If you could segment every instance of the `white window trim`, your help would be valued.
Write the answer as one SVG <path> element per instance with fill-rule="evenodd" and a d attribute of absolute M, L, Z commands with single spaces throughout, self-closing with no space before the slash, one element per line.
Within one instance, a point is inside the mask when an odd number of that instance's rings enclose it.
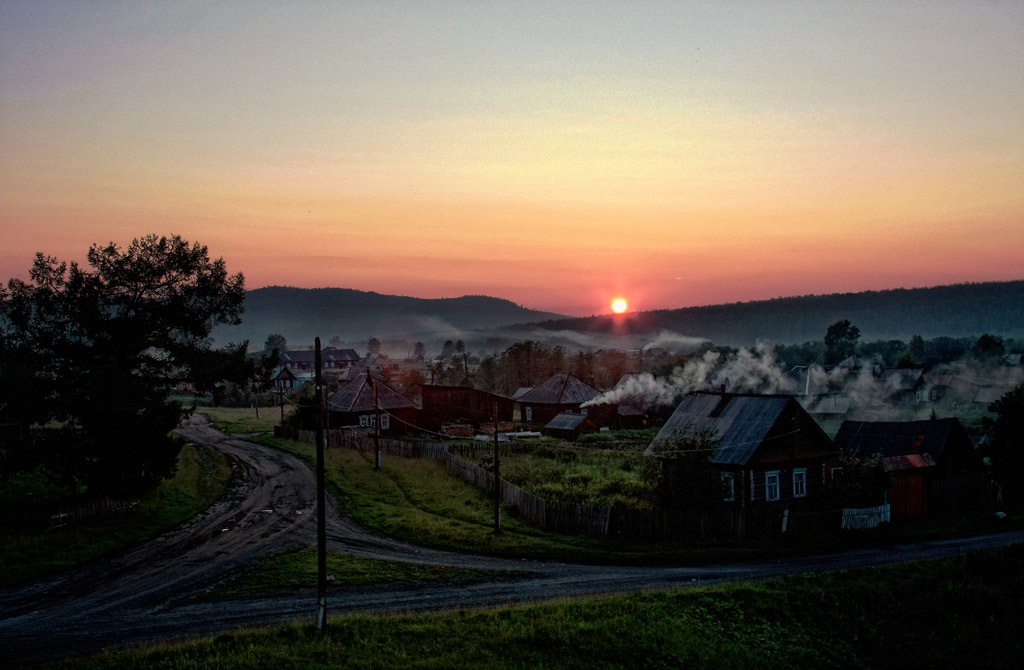
<path fill-rule="evenodd" d="M 359 418 L 360 424 L 361 427 L 365 427 L 369 425 L 369 419 L 368 415 L 362 414 L 361 414 Z"/>
<path fill-rule="evenodd" d="M 726 485 L 726 494 L 723 500 L 729 502 L 735 501 L 735 478 L 733 473 L 729 472 L 723 472 L 721 475 L 721 479 Z"/>
<path fill-rule="evenodd" d="M 799 468 L 793 470 L 793 497 L 796 498 L 806 497 L 807 493 L 807 483 L 806 468 Z"/>
<path fill-rule="evenodd" d="M 765 473 L 765 497 L 766 501 L 777 501 L 781 499 L 780 480 L 780 471 L 769 471 Z M 772 489 L 769 482 L 774 477 L 774 497 L 772 494 Z"/>
<path fill-rule="evenodd" d="M 586 408 L 581 408 L 580 413 L 583 415 L 587 415 L 588 413 L 588 409 Z"/>
<path fill-rule="evenodd" d="M 526 405 L 525 410 L 525 420 L 529 422 L 533 422 L 533 416 L 532 407 Z"/>
<path fill-rule="evenodd" d="M 390 415 L 384 412 L 381 416 L 381 430 L 388 430 L 390 426 Z"/>

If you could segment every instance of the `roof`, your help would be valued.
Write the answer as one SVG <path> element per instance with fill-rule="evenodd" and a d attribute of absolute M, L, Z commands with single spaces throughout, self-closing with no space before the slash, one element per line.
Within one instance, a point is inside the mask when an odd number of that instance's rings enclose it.
<path fill-rule="evenodd" d="M 371 411 L 375 410 L 374 391 L 376 385 L 376 393 L 381 409 L 390 410 L 408 408 L 415 408 L 416 404 L 376 377 L 371 377 L 366 373 L 360 373 L 328 400 L 328 408 L 333 411 L 342 412 L 360 412 Z"/>
<path fill-rule="evenodd" d="M 588 415 L 562 413 L 557 415 L 545 425 L 545 429 L 566 430 L 576 430 L 588 419 Z"/>
<path fill-rule="evenodd" d="M 911 368 L 887 368 L 882 373 L 881 378 L 886 383 L 894 390 L 902 391 L 907 390 L 913 390 L 921 379 L 923 373 L 923 369 Z"/>
<path fill-rule="evenodd" d="M 928 454 L 911 454 L 909 455 L 885 457 L 883 461 L 887 468 L 892 471 L 897 471 L 922 468 L 935 466 L 936 464 L 933 458 Z"/>
<path fill-rule="evenodd" d="M 532 390 L 533 387 L 520 387 L 513 393 L 512 398 L 517 400 L 527 393 Z"/>
<path fill-rule="evenodd" d="M 865 458 L 878 454 L 885 458 L 912 455 L 929 455 L 936 463 L 940 461 L 943 450 L 951 439 L 963 439 L 969 441 L 963 428 L 956 418 L 903 422 L 877 422 L 843 421 L 834 439 L 835 444 L 848 455 L 860 458 Z"/>
<path fill-rule="evenodd" d="M 706 429 L 714 431 L 720 442 L 709 460 L 714 463 L 738 465 L 745 465 L 780 418 L 789 403 L 796 404 L 791 396 L 769 395 L 726 394 L 707 392 L 691 392 L 683 400 L 655 438 L 655 442 L 667 439 L 679 434 L 693 433 Z"/>
<path fill-rule="evenodd" d="M 335 361 L 335 362 L 348 361 L 354 362 L 360 360 L 360 357 L 356 351 L 352 349 L 341 349 L 327 348 L 321 350 L 321 356 L 322 362 Z M 293 350 L 279 352 L 280 361 L 283 363 L 303 363 L 311 365 L 315 363 L 315 350 Z"/>
<path fill-rule="evenodd" d="M 601 392 L 569 373 L 559 373 L 518 398 L 519 403 L 564 404 L 579 404 L 600 396 Z"/>
<path fill-rule="evenodd" d="M 1008 389 L 1000 387 L 985 387 L 979 389 L 974 399 L 974 403 L 990 404 L 997 401 L 1006 393 Z"/>

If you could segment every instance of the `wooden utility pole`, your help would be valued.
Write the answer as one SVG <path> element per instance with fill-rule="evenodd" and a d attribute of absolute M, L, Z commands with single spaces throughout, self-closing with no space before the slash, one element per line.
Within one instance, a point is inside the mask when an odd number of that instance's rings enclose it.
<path fill-rule="evenodd" d="M 321 372 L 321 343 L 318 336 L 315 340 L 315 399 L 317 411 L 316 449 L 317 471 L 316 485 L 317 489 L 317 534 L 318 576 L 317 585 L 318 601 L 315 623 L 317 631 L 322 631 L 326 622 L 326 586 L 327 582 L 326 563 L 326 525 L 325 466 L 323 420 L 323 396 Z"/>
<path fill-rule="evenodd" d="M 499 453 L 498 418 L 498 404 L 495 400 L 493 407 L 494 415 L 494 482 L 495 486 L 494 507 L 494 534 L 501 534 L 500 519 L 501 487 Z"/>
<path fill-rule="evenodd" d="M 378 387 L 376 381 L 371 381 L 374 393 L 375 417 L 375 469 L 380 470 L 382 463 L 382 455 L 380 447 L 381 427 L 381 411 L 379 399 Z M 368 371 L 368 379 L 373 379 L 371 374 Z"/>

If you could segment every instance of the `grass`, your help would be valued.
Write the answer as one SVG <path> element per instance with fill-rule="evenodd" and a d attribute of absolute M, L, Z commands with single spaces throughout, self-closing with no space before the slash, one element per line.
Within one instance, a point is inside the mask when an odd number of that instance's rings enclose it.
<path fill-rule="evenodd" d="M 439 566 L 365 558 L 330 551 L 327 555 L 328 589 L 332 590 L 363 587 L 381 584 L 437 582 L 468 582 L 497 577 L 515 578 L 531 574 L 527 571 L 486 570 Z M 252 564 L 241 571 L 229 582 L 204 595 L 203 601 L 257 598 L 294 593 L 315 588 L 318 572 L 316 548 L 305 548 L 285 551 Z"/>
<path fill-rule="evenodd" d="M 642 451 L 622 451 L 609 449 L 600 444 L 593 447 L 553 446 L 540 445 L 528 450 L 509 451 L 501 455 L 500 465 L 502 478 L 537 496 L 550 500 L 608 506 L 617 504 L 632 508 L 649 507 L 653 488 L 641 479 Z M 477 464 L 492 466 L 493 458 L 488 449 L 480 449 Z"/>
<path fill-rule="evenodd" d="M 69 567 L 140 543 L 195 516 L 222 496 L 231 477 L 231 467 L 225 456 L 209 448 L 186 445 L 179 454 L 177 471 L 171 479 L 165 480 L 130 512 L 120 515 L 88 519 L 64 528 L 38 532 L 13 532 L 0 535 L 0 586 L 5 586 Z"/>
<path fill-rule="evenodd" d="M 60 662 L 51 668 L 246 668 L 250 667 L 357 668 L 679 668 L 839 668 L 894 667 L 906 668 L 1017 667 L 1024 654 L 1024 547 L 1015 546 L 997 551 L 974 553 L 944 560 L 789 577 L 764 581 L 565 601 L 542 605 L 412 616 L 354 616 L 331 620 L 321 636 L 309 625 L 289 625 Z"/>
<path fill-rule="evenodd" d="M 252 408 L 224 407 L 198 407 L 195 413 L 205 415 L 216 429 L 229 434 L 240 434 L 273 433 L 273 426 L 280 424 L 280 413 L 278 408 L 260 408 L 260 418 L 256 418 L 256 410 Z"/>

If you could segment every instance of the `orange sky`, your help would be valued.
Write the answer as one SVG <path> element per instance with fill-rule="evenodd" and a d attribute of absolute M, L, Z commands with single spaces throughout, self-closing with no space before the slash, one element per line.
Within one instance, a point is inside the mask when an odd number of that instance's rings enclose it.
<path fill-rule="evenodd" d="M 173 232 L 203 243 L 247 277 L 247 285 L 337 286 L 426 297 L 487 293 L 533 307 L 580 315 L 608 312 L 610 299 L 622 294 L 638 310 L 804 294 L 1024 277 L 1024 7 L 1018 3 L 813 3 L 646 3 L 637 9 L 622 3 L 374 3 L 255 5 L 248 3 L 137 3 L 127 6 L 44 2 L 0 4 L 0 277 L 25 276 L 35 251 L 81 259 L 91 243 Z"/>

